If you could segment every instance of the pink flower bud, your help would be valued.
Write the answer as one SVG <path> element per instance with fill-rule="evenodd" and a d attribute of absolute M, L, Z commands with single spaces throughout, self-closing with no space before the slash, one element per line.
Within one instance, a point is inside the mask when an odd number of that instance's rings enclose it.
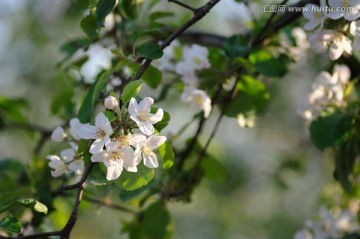
<path fill-rule="evenodd" d="M 107 109 L 113 109 L 117 106 L 119 105 L 119 104 L 116 98 L 112 96 L 107 96 L 109 97 L 105 98 L 104 104 Z"/>

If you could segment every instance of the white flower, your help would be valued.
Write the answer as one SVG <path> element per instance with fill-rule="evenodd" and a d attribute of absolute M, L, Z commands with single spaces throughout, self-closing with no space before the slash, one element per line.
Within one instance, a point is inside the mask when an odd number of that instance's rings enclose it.
<path fill-rule="evenodd" d="M 78 132 L 80 128 L 83 124 L 82 125 L 78 118 L 74 118 L 70 120 L 69 125 L 70 123 L 70 127 L 69 131 L 71 135 L 72 135 L 75 140 L 80 140 L 80 138 L 78 134 Z"/>
<path fill-rule="evenodd" d="M 252 112 L 246 115 L 244 114 L 238 114 L 237 117 L 237 121 L 240 127 L 247 128 L 253 128 L 255 125 L 256 115 L 255 117 L 255 112 Z"/>
<path fill-rule="evenodd" d="M 175 59 L 175 50 L 180 47 L 180 43 L 178 40 L 174 40 L 169 46 L 164 49 L 163 53 L 164 53 L 162 57 L 159 59 L 153 61 L 152 64 L 157 67 L 160 71 L 173 71 L 175 68 L 174 64 L 172 62 L 173 59 Z"/>
<path fill-rule="evenodd" d="M 336 20 L 342 17 L 348 21 L 352 21 L 360 17 L 360 11 L 359 13 L 360 5 L 360 1 L 358 0 L 329 0 L 329 6 L 333 8 L 335 10 L 329 12 L 328 15 L 329 18 Z"/>
<path fill-rule="evenodd" d="M 110 142 L 110 136 L 113 132 L 111 125 L 107 117 L 102 113 L 99 113 L 95 119 L 95 126 L 87 124 L 81 126 L 78 133 L 81 138 L 86 139 L 95 139 L 95 140 L 90 147 L 89 153 L 94 154 L 98 153 L 103 150 L 104 145 Z"/>
<path fill-rule="evenodd" d="M 67 136 L 62 127 L 58 127 L 52 132 L 51 139 L 52 141 L 57 142 L 63 142 L 64 140 Z"/>
<path fill-rule="evenodd" d="M 157 123 L 158 122 L 163 118 L 163 114 L 164 114 L 162 109 L 158 109 L 156 113 L 157 114 L 154 114 L 150 113 L 151 107 L 151 106 L 154 102 L 154 100 L 150 97 L 145 97 L 138 105 L 135 98 L 131 98 L 129 105 L 128 110 L 130 114 L 130 118 L 136 122 L 138 126 L 141 131 L 142 132 L 147 135 L 150 135 L 154 133 L 154 129 L 153 124 Z"/>
<path fill-rule="evenodd" d="M 304 25 L 304 29 L 307 30 L 312 30 L 319 26 L 321 30 L 322 26 L 323 27 L 325 19 L 326 19 L 326 14 L 322 11 L 322 8 L 314 4 L 308 4 L 303 8 L 306 9 L 311 9 L 311 11 L 303 11 L 303 15 L 306 19 L 310 20 Z"/>
<path fill-rule="evenodd" d="M 103 162 L 107 168 L 107 177 L 106 175 L 107 180 L 115 180 L 121 175 L 123 168 L 130 172 L 137 172 L 137 166 L 139 163 L 138 158 L 134 156 L 134 150 L 130 146 L 122 148 L 119 147 L 118 143 L 114 142 L 109 142 L 106 146 L 106 150 L 101 151 L 91 156 L 91 162 Z"/>
<path fill-rule="evenodd" d="M 121 85 L 122 84 L 122 80 L 118 77 L 114 77 L 114 75 L 108 82 L 108 84 L 106 86 L 106 90 L 109 91 Z"/>
<path fill-rule="evenodd" d="M 353 21 L 350 25 L 350 32 L 354 37 L 354 42 L 353 44 L 354 50 L 359 51 L 360 51 L 360 20 L 356 21 Z"/>
<path fill-rule="evenodd" d="M 61 151 L 60 156 L 60 157 L 56 155 L 49 155 L 48 154 L 47 159 L 52 160 L 49 162 L 49 166 L 53 169 L 54 169 L 51 173 L 53 177 L 58 177 L 62 175 L 67 172 L 71 171 L 75 173 L 76 175 L 80 175 L 83 173 L 84 169 L 84 161 L 81 159 L 77 159 L 76 156 L 77 145 L 76 144 L 76 148 L 71 148 Z"/>
<path fill-rule="evenodd" d="M 333 77 L 336 78 L 336 82 L 340 83 L 344 85 L 348 83 L 350 79 L 351 75 L 351 72 L 348 66 L 344 65 L 340 65 L 336 64 L 333 71 Z"/>
<path fill-rule="evenodd" d="M 194 112 L 198 112 L 202 110 L 204 111 L 204 117 L 207 118 L 209 117 L 212 108 L 211 104 L 211 100 L 205 91 L 190 87 L 186 87 L 181 95 L 181 100 L 184 102 L 191 102 L 191 107 Z"/>
<path fill-rule="evenodd" d="M 137 134 L 131 139 L 131 144 L 135 146 L 136 148 L 135 153 L 135 157 L 138 157 L 138 161 L 141 161 L 141 156 L 143 157 L 144 161 L 144 165 L 150 168 L 156 168 L 159 166 L 156 154 L 152 151 L 157 148 L 161 145 L 166 141 L 166 137 L 165 136 L 153 135 L 146 139 L 146 135 Z"/>
<path fill-rule="evenodd" d="M 105 98 L 104 102 L 104 106 L 108 109 L 113 109 L 119 105 L 119 104 L 116 98 L 112 96 L 109 96 Z"/>
<path fill-rule="evenodd" d="M 49 164 L 48 164 L 50 168 L 55 169 L 51 171 L 51 175 L 54 177 L 58 177 L 69 171 L 68 166 L 64 161 L 62 161 L 60 157 L 56 155 L 48 155 L 47 158 L 48 159 L 50 160 Z"/>
<path fill-rule="evenodd" d="M 176 66 L 175 70 L 177 74 L 184 75 L 185 73 L 197 70 L 208 68 L 210 67 L 210 64 L 208 60 L 208 49 L 205 47 L 203 47 L 195 44 L 191 46 L 193 47 L 187 47 L 187 46 L 183 48 L 183 61 L 179 62 Z"/>
<path fill-rule="evenodd" d="M 309 41 L 311 44 L 312 49 L 317 53 L 324 53 L 329 45 L 329 56 L 331 60 L 335 60 L 339 58 L 345 52 L 349 54 L 352 54 L 352 45 L 351 41 L 342 31 L 328 30 L 322 30 L 324 31 L 317 32 L 312 35 L 309 39 Z"/>

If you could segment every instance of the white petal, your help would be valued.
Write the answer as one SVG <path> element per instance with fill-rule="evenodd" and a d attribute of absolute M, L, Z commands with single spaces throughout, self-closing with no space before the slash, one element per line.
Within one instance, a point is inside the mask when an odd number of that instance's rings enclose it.
<path fill-rule="evenodd" d="M 308 31 L 310 31 L 314 29 L 321 24 L 320 23 L 319 21 L 310 21 L 308 22 L 304 25 L 304 29 Z"/>
<path fill-rule="evenodd" d="M 343 84 L 346 84 L 349 80 L 351 76 L 351 73 L 349 68 L 345 65 L 340 65 L 336 64 L 334 68 L 334 76 L 335 74 L 338 78 L 338 81 Z"/>
<path fill-rule="evenodd" d="M 138 106 L 137 102 L 135 98 L 131 98 L 128 108 L 128 110 L 131 116 L 132 115 L 137 115 L 138 113 Z"/>
<path fill-rule="evenodd" d="M 67 172 L 66 168 L 65 167 L 63 168 L 58 168 L 52 171 L 51 170 L 51 175 L 54 177 L 58 177 L 62 175 Z"/>
<path fill-rule="evenodd" d="M 80 126 L 78 133 L 79 137 L 83 139 L 95 139 L 96 137 L 96 133 L 97 127 L 92 125 L 87 124 Z"/>
<path fill-rule="evenodd" d="M 61 142 L 65 139 L 67 135 L 65 133 L 63 128 L 62 127 L 58 127 L 52 132 L 51 139 L 52 141 L 57 142 Z"/>
<path fill-rule="evenodd" d="M 110 124 L 109 120 L 108 119 L 103 113 L 100 113 L 96 116 L 95 121 L 95 125 L 100 128 L 101 128 L 105 125 Z"/>
<path fill-rule="evenodd" d="M 139 128 L 141 132 L 147 135 L 152 135 L 154 132 L 154 128 L 152 124 L 144 122 L 140 122 L 138 125 Z"/>
<path fill-rule="evenodd" d="M 340 57 L 343 53 L 344 50 L 342 45 L 339 43 L 334 43 L 330 46 L 329 51 L 329 56 L 331 60 L 335 60 L 339 58 L 340 58 Z"/>
<path fill-rule="evenodd" d="M 54 169 L 58 168 L 63 167 L 65 166 L 64 162 L 60 160 L 53 160 L 48 163 L 49 167 L 53 168 Z"/>
<path fill-rule="evenodd" d="M 152 124 L 154 124 L 162 120 L 164 113 L 162 109 L 158 109 L 156 113 L 157 114 L 149 114 L 150 118 L 148 121 Z"/>
<path fill-rule="evenodd" d="M 142 110 L 146 110 L 144 111 L 149 112 L 151 107 L 151 106 L 154 102 L 153 98 L 149 97 L 145 97 L 139 104 L 139 109 Z"/>
<path fill-rule="evenodd" d="M 104 139 L 100 138 L 94 141 L 90 147 L 89 153 L 90 152 L 92 154 L 96 154 L 102 151 L 105 144 Z"/>
<path fill-rule="evenodd" d="M 204 115 L 205 118 L 208 118 L 210 114 L 212 108 L 211 101 L 210 99 L 209 99 L 205 101 L 203 105 Z"/>
<path fill-rule="evenodd" d="M 55 155 L 48 155 L 47 158 L 48 159 L 52 161 L 54 160 L 55 161 L 61 161 L 61 158 L 59 156 Z"/>
<path fill-rule="evenodd" d="M 143 155 L 144 157 L 144 165 L 148 167 L 149 168 L 157 168 L 159 166 L 156 155 L 153 153 L 152 153 L 148 155 L 144 153 Z"/>
<path fill-rule="evenodd" d="M 143 144 L 146 140 L 147 139 L 146 136 L 140 133 L 136 133 L 138 134 L 132 134 L 129 141 L 129 144 L 135 147 L 137 147 L 139 145 Z"/>
<path fill-rule="evenodd" d="M 123 169 L 123 168 L 120 164 L 116 164 L 116 165 L 111 166 L 107 168 L 107 177 L 106 175 L 107 180 L 114 180 L 118 178 L 120 177 L 118 176 L 120 176 Z"/>
<path fill-rule="evenodd" d="M 167 140 L 165 136 L 153 135 L 151 136 L 150 136 L 148 140 L 146 142 L 146 146 L 150 148 L 151 149 L 155 149 L 159 147 L 161 145 Z"/>
<path fill-rule="evenodd" d="M 91 157 L 91 161 L 94 162 L 104 162 L 107 158 L 109 155 L 106 151 L 102 151 L 96 154 L 93 154 Z"/>
<path fill-rule="evenodd" d="M 343 15 L 343 12 L 337 11 L 332 11 L 327 13 L 327 17 L 334 20 L 340 19 Z"/>
<path fill-rule="evenodd" d="M 142 122 L 138 119 L 137 115 L 130 115 L 130 118 L 138 125 Z"/>
<path fill-rule="evenodd" d="M 349 21 L 353 21 L 359 18 L 360 17 L 360 13 L 359 10 L 353 9 L 353 10 L 349 12 L 345 12 L 344 14 L 344 18 Z"/>
<path fill-rule="evenodd" d="M 109 142 L 106 144 L 105 144 L 107 152 L 110 152 L 116 150 L 118 147 L 118 143 L 116 142 L 111 141 Z"/>
<path fill-rule="evenodd" d="M 66 149 L 62 151 L 61 152 L 60 154 L 62 159 L 66 162 L 69 162 L 73 160 L 75 156 L 75 151 L 71 148 L 67 149 Z"/>
<path fill-rule="evenodd" d="M 134 155 L 134 150 L 130 147 L 125 147 L 124 150 L 124 154 L 122 158 L 123 162 L 123 166 L 127 171 L 132 172 L 137 172 L 137 166 L 139 162 L 136 159 Z"/>
<path fill-rule="evenodd" d="M 82 125 L 79 120 L 78 118 L 72 118 L 69 123 L 70 125 L 70 130 L 69 128 L 70 133 L 73 137 L 76 140 L 80 140 L 80 138 L 78 134 L 79 129 Z"/>
<path fill-rule="evenodd" d="M 342 45 L 344 49 L 344 51 L 348 53 L 348 54 L 352 54 L 352 43 L 350 39 L 348 37 L 344 36 L 342 39 Z"/>
<path fill-rule="evenodd" d="M 84 171 L 84 161 L 82 160 L 76 160 L 69 165 L 69 169 L 77 175 L 81 175 Z"/>

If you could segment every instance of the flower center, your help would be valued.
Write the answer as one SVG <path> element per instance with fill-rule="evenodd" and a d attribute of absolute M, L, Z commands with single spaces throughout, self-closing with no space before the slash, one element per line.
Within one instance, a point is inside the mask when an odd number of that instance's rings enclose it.
<path fill-rule="evenodd" d="M 334 42 L 341 42 L 344 36 L 345 35 L 341 32 L 337 32 L 339 31 L 335 32 L 334 37 Z"/>
<path fill-rule="evenodd" d="M 201 58 L 197 56 L 193 56 L 195 57 L 192 57 L 192 59 L 195 65 L 200 65 L 202 62 Z"/>
<path fill-rule="evenodd" d="M 125 153 L 113 152 L 109 155 L 108 160 L 111 161 L 120 161 L 122 157 L 124 154 Z"/>
<path fill-rule="evenodd" d="M 194 98 L 194 102 L 198 105 L 201 105 L 199 106 L 203 105 L 203 101 L 204 102 L 202 97 L 200 95 L 196 95 Z"/>
<path fill-rule="evenodd" d="M 104 130 L 97 128 L 96 133 L 96 138 L 104 138 L 106 136 L 106 132 Z"/>
<path fill-rule="evenodd" d="M 138 117 L 141 122 L 144 122 L 149 120 L 150 118 L 147 112 L 143 111 L 141 111 L 138 113 Z"/>
<path fill-rule="evenodd" d="M 152 149 L 146 146 L 144 146 L 143 145 L 142 150 L 146 155 L 150 155 L 152 153 Z"/>
<path fill-rule="evenodd" d="M 349 5 L 349 0 L 341 0 L 341 3 L 343 7 L 348 7 Z"/>
<path fill-rule="evenodd" d="M 117 142 L 119 143 L 119 147 L 122 148 L 126 146 L 129 146 L 129 141 L 127 136 L 123 135 L 124 136 L 121 136 L 117 138 Z"/>
<path fill-rule="evenodd" d="M 316 11 L 315 13 L 314 11 L 314 17 L 315 19 L 322 18 L 323 17 L 323 13 L 321 12 Z"/>

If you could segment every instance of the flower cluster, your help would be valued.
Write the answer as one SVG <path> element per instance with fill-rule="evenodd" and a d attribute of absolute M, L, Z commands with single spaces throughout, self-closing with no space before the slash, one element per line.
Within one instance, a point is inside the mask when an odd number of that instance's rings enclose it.
<path fill-rule="evenodd" d="M 138 104 L 135 98 L 132 98 L 129 104 L 128 111 L 130 115 L 130 119 L 136 123 L 137 127 L 125 129 L 121 123 L 123 120 L 117 99 L 112 96 L 108 96 L 105 100 L 104 104 L 107 109 L 114 111 L 120 120 L 120 124 L 114 124 L 114 129 L 109 120 L 104 113 L 99 113 L 95 119 L 95 125 L 83 124 L 79 129 L 78 134 L 81 139 L 94 140 L 91 145 L 89 151 L 92 154 L 91 159 L 92 162 L 102 162 L 107 168 L 107 180 L 114 180 L 120 177 L 123 169 L 134 173 L 138 171 L 137 166 L 144 158 L 144 165 L 150 168 L 155 168 L 159 166 L 154 150 L 166 141 L 166 137 L 154 134 L 155 131 L 153 125 L 158 122 L 163 118 L 163 110 L 159 108 L 155 114 L 151 114 L 151 106 L 154 102 L 152 98 L 146 97 Z M 140 132 L 134 134 L 132 131 L 138 128 Z"/>
<path fill-rule="evenodd" d="M 315 220 L 306 221 L 305 225 L 305 229 L 300 230 L 295 234 L 294 239 L 329 239 L 342 238 L 348 234 L 358 231 L 360 228 L 358 223 L 356 219 L 356 215 L 358 210 L 358 207 L 354 210 L 347 209 L 343 210 L 338 209 L 330 210 L 324 206 L 321 207 L 317 216 Z"/>
<path fill-rule="evenodd" d="M 190 103 L 193 111 L 197 113 L 204 110 L 204 117 L 207 118 L 211 111 L 212 107 L 210 98 L 204 90 L 199 89 L 199 81 L 196 75 L 196 71 L 209 68 L 210 64 L 208 58 L 208 52 L 207 48 L 195 44 L 191 46 L 187 46 L 181 47 L 179 42 L 176 41 L 164 50 L 164 56 L 160 59 L 153 62 L 157 67 L 159 69 L 165 73 L 174 73 L 179 76 L 184 85 L 184 89 L 181 95 L 181 99 L 183 102 Z M 180 57 L 175 53 L 179 53 Z"/>
<path fill-rule="evenodd" d="M 335 60 L 341 57 L 345 53 L 352 55 L 353 49 L 358 50 L 360 49 L 360 26 L 358 18 L 360 17 L 360 1 L 354 0 L 338 1 L 340 0 L 329 0 L 328 2 L 329 6 L 326 5 L 325 1 L 321 1 L 321 7 L 313 4 L 307 4 L 304 9 L 303 14 L 308 21 L 303 27 L 307 30 L 312 30 L 316 29 L 314 33 L 309 38 L 309 42 L 311 43 L 311 47 L 315 53 L 324 53 L 329 50 L 329 56 L 331 60 Z M 327 20 L 337 20 L 341 18 L 345 19 L 346 23 L 342 25 L 337 23 L 336 29 L 324 29 L 326 24 L 325 24 Z M 353 35 L 354 41 L 353 45 L 349 35 Z"/>
<path fill-rule="evenodd" d="M 313 90 L 308 99 L 310 106 L 304 113 L 305 118 L 310 121 L 317 117 L 320 113 L 320 112 L 329 107 L 339 107 L 346 106 L 345 97 L 345 92 L 351 76 L 351 73 L 349 69 L 346 65 L 335 65 L 332 76 L 330 73 L 324 71 L 319 74 L 315 80 L 312 87 Z"/>
<path fill-rule="evenodd" d="M 68 142 L 70 147 L 60 152 L 60 157 L 57 155 L 48 155 L 46 158 L 50 160 L 49 165 L 52 169 L 51 173 L 53 177 L 58 177 L 68 172 L 72 172 L 77 175 L 81 175 L 84 170 L 84 162 L 82 158 L 77 155 L 78 146 L 76 142 L 80 140 L 79 134 L 79 129 L 82 125 L 77 117 L 70 120 L 69 136 L 62 127 L 57 127 L 52 133 L 51 137 L 52 141 L 60 143 L 64 142 Z"/>

